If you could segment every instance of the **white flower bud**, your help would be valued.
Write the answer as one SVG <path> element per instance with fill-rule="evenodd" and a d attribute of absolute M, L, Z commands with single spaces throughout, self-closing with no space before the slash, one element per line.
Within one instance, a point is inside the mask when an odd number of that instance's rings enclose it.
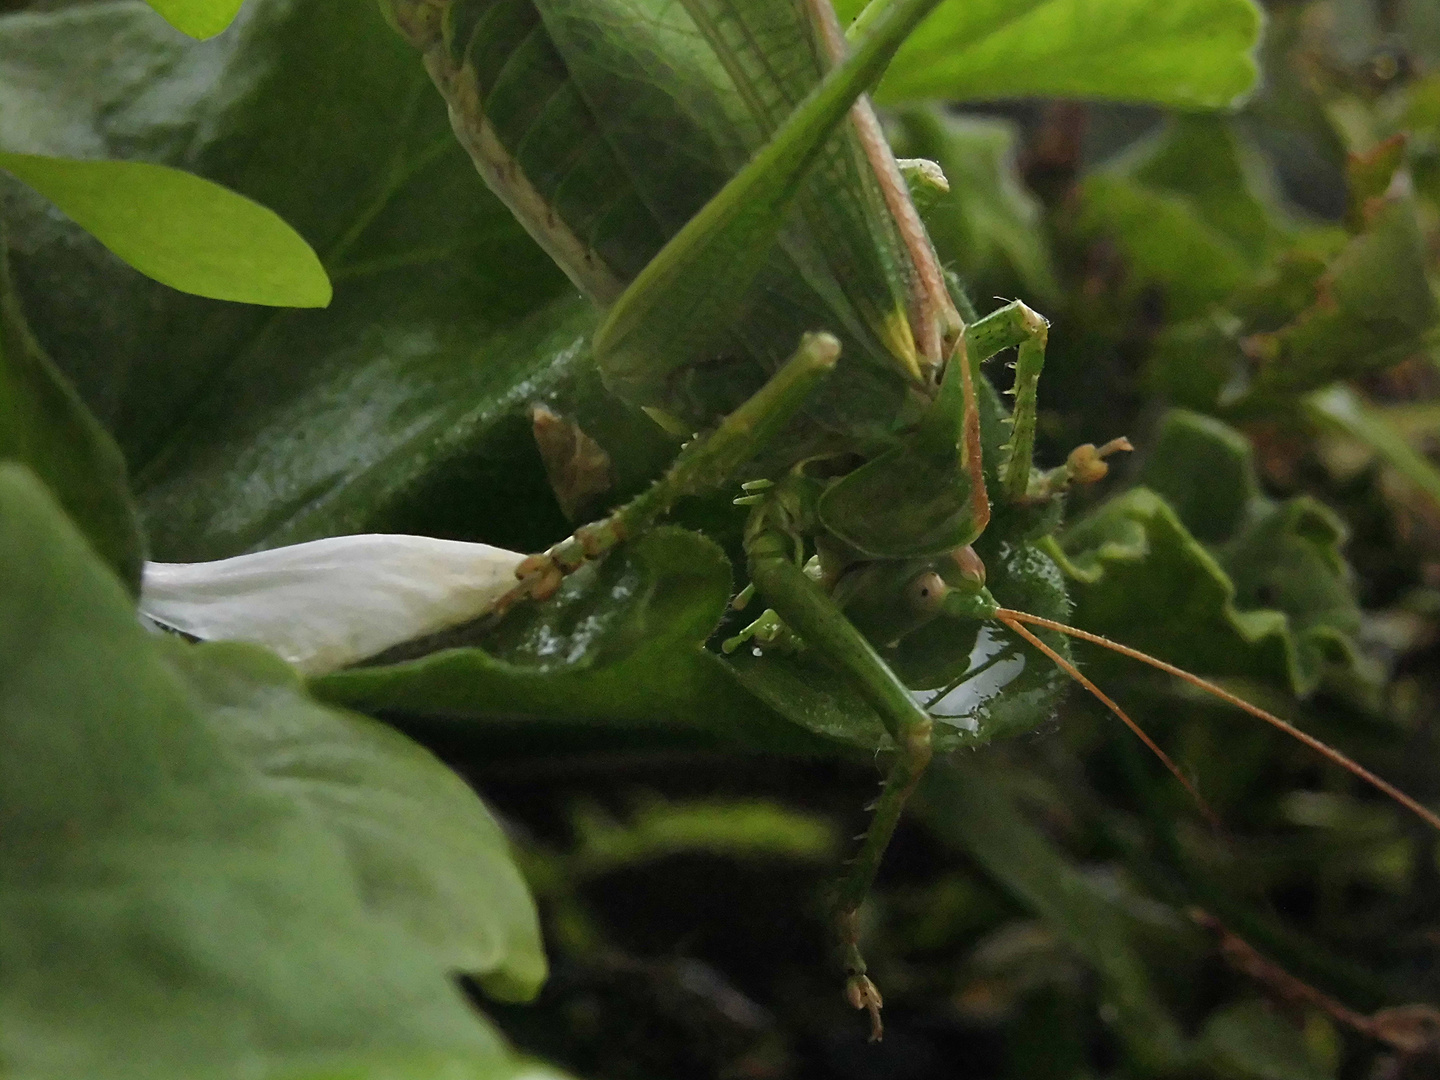
<path fill-rule="evenodd" d="M 407 535 L 365 534 L 324 539 L 205 563 L 146 563 L 139 611 L 157 623 L 204 640 L 237 640 L 265 645 L 309 675 L 338 669 L 399 644 L 481 617 L 515 582 L 515 568 L 525 556 L 486 545 Z"/>

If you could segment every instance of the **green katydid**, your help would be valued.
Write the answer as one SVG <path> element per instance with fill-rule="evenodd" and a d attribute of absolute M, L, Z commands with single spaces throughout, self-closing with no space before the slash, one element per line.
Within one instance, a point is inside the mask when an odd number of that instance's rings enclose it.
<path fill-rule="evenodd" d="M 1000 509 L 1035 532 L 1054 531 L 1059 490 L 1104 473 L 1104 456 L 1129 444 L 1079 448 L 1061 468 L 1043 474 L 1032 467 L 1036 395 L 1049 325 L 1019 301 L 977 319 L 957 285 L 944 275 L 865 95 L 908 34 L 940 0 L 873 0 L 847 45 L 828 0 L 388 0 L 390 16 L 418 48 L 450 107 L 453 126 L 484 177 L 577 285 L 605 310 L 593 351 L 608 386 L 624 400 L 703 433 L 685 445 L 666 474 L 641 495 L 518 567 L 519 582 L 499 607 L 549 598 L 567 574 L 659 520 L 680 497 L 747 480 L 738 503 L 750 509 L 744 544 L 752 590 L 769 606 L 741 638 L 796 641 L 828 658 L 883 720 L 897 750 L 859 854 L 837 893 L 835 909 L 851 1003 L 869 1011 L 877 1038 L 881 1000 L 859 951 L 855 920 L 905 803 L 931 757 L 932 718 L 884 657 L 886 647 L 940 620 L 999 624 L 1046 655 L 1133 726 L 1129 718 L 1029 627 L 1086 638 L 1168 671 L 1292 733 L 1440 827 L 1437 816 L 1353 763 L 1252 705 L 1165 663 L 1050 620 L 1000 606 L 985 586 L 985 567 L 971 547 Z M 1011 347 L 1017 350 L 1013 416 L 1005 417 L 978 365 Z M 1000 461 L 984 461 L 982 413 L 1011 425 Z"/>

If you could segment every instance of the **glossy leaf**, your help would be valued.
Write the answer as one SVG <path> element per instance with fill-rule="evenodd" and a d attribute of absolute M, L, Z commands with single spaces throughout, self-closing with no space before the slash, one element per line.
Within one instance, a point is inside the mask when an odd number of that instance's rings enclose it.
<path fill-rule="evenodd" d="M 315 253 L 301 237 L 272 211 L 223 187 L 181 170 L 145 162 L 84 160 L 0 152 L 0 167 L 36 189 L 120 258 L 151 278 L 181 291 L 223 300 L 287 307 L 325 307 L 332 297 L 330 282 Z"/>
<path fill-rule="evenodd" d="M 518 1071 L 502 1044 L 466 1006 L 437 960 L 400 925 L 363 907 L 344 851 L 311 811 L 234 757 L 185 682 L 165 663 L 162 645 L 137 626 L 129 599 L 30 473 L 16 465 L 0 465 L 0 560 L 11 569 L 0 582 L 0 724 L 7 752 L 0 759 L 0 811 L 8 824 L 0 837 L 0 1019 L 0 1064 L 10 1074 L 32 1078 L 184 1078 L 249 1071 L 261 1076 L 340 1072 L 376 1080 L 424 1061 L 471 1076 L 509 1076 Z"/>
<path fill-rule="evenodd" d="M 448 970 L 475 975 L 492 995 L 507 1000 L 532 998 L 545 978 L 546 966 L 534 904 L 513 861 L 502 830 L 468 785 L 429 753 L 389 727 L 363 716 L 322 707 L 305 693 L 294 671 L 265 650 L 239 644 L 177 645 L 165 657 L 200 706 L 209 726 L 230 751 L 257 772 L 272 790 L 307 808 L 338 842 L 356 880 L 362 902 L 371 913 L 400 924 Z"/>
<path fill-rule="evenodd" d="M 0 28 L 0 88 L 16 102 L 16 127 L 41 153 L 120 155 L 144 147 L 272 206 L 324 251 L 338 291 L 328 310 L 275 312 L 182 296 L 140 278 L 21 190 L 11 200 L 17 283 L 37 335 L 126 452 L 154 557 L 170 561 L 220 559 L 258 548 L 348 533 L 399 532 L 481 539 L 517 551 L 544 545 L 566 531 L 530 434 L 529 408 L 540 401 L 580 423 L 613 457 L 619 495 L 633 490 L 674 452 L 674 440 L 603 393 L 585 345 L 595 316 L 475 176 L 414 56 L 371 4 L 317 4 L 295 0 L 252 0 L 231 31 L 207 43 L 187 42 L 136 4 L 102 4 L 5 22 Z M 71 118 L 57 129 L 35 99 L 35 55 L 45 55 L 43 101 Z M 120 39 L 152 64 L 101 63 Z"/>
<path fill-rule="evenodd" d="M 468 721 L 483 720 L 665 730 L 784 750 L 813 744 L 740 688 L 719 659 L 702 648 L 725 610 L 731 589 L 729 565 L 717 546 L 697 535 L 666 526 L 647 534 L 566 579 L 558 594 L 544 605 L 521 605 L 493 630 L 477 627 L 417 642 L 402 651 L 421 658 L 337 672 L 312 682 L 316 692 L 327 700 L 370 711 L 399 710 Z"/>
<path fill-rule="evenodd" d="M 101 557 L 133 593 L 138 592 L 144 546 L 136 511 L 129 493 L 124 459 L 110 435 L 103 429 L 31 334 L 10 284 L 7 254 L 0 248 L 0 459 L 19 461 L 39 476 Z"/>
<path fill-rule="evenodd" d="M 202 39 L 211 37 L 225 30 L 233 21 L 244 0 L 146 0 L 150 5 L 175 28 L 192 37 Z"/>
<path fill-rule="evenodd" d="M 1070 681 L 1050 662 L 1004 628 L 956 619 L 941 619 L 927 625 L 881 652 L 935 719 L 935 749 L 945 752 L 1031 731 L 1050 719 Z M 820 736 L 870 750 L 890 745 L 882 723 L 837 670 L 809 650 L 795 655 L 783 649 L 739 649 L 728 661 L 740 682 L 761 700 L 796 725 Z M 988 568 L 987 585 L 1001 603 L 1045 617 L 1064 619 L 1069 615 L 1064 586 L 1052 561 L 1029 545 L 991 544 L 983 536 L 978 546 Z M 1047 636 L 1047 643 L 1066 654 L 1065 641 Z"/>
<path fill-rule="evenodd" d="M 1065 0 L 950 0 L 920 29 L 899 56 L 876 96 L 883 103 L 940 98 L 983 100 L 1020 97 L 1082 97 L 1154 103 L 1189 108 L 1230 106 L 1249 92 L 1256 80 L 1255 50 L 1261 29 L 1261 12 L 1247 0 Z M 836 5 L 843 18 L 852 18 L 864 7 L 864 0 L 844 0 Z"/>

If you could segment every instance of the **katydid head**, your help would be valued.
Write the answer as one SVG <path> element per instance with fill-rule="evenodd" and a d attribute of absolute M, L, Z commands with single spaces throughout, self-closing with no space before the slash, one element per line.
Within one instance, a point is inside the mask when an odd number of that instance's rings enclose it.
<path fill-rule="evenodd" d="M 951 354 L 938 390 L 917 424 L 897 444 L 829 485 L 817 503 L 818 519 L 825 529 L 864 556 L 877 559 L 911 559 L 933 557 L 968 546 L 979 537 L 988 521 L 988 503 L 978 452 L 967 452 L 966 438 L 974 413 L 968 356 L 962 347 Z"/>

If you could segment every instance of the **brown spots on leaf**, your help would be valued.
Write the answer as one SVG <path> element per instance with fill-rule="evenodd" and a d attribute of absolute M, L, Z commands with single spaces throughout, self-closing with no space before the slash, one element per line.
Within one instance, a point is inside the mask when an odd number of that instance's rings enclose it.
<path fill-rule="evenodd" d="M 536 404 L 532 409 L 531 414 L 534 435 L 550 484 L 561 509 L 568 520 L 574 522 L 590 515 L 613 486 L 613 475 L 610 457 L 602 447 L 575 423 L 543 405 Z"/>

